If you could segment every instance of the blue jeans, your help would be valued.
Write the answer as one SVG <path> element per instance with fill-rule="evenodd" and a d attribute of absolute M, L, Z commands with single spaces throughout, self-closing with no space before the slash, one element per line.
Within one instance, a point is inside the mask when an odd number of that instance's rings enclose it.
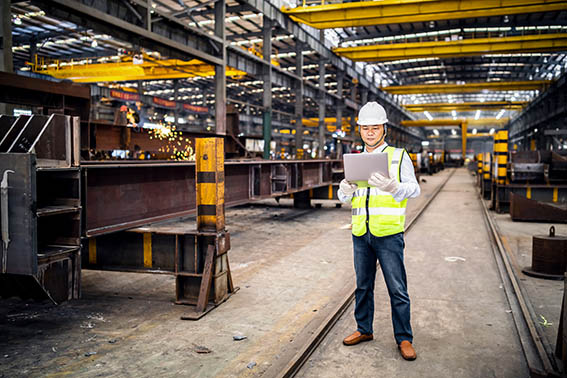
<path fill-rule="evenodd" d="M 374 298 L 374 292 L 376 272 L 376 260 L 380 263 L 390 298 L 393 326 L 395 339 L 398 344 L 405 340 L 412 342 L 413 338 L 410 322 L 410 300 L 408 295 L 406 274 L 403 260 L 404 242 L 404 234 L 400 233 L 383 237 L 377 237 L 368 232 L 364 235 L 359 237 L 353 235 L 354 261 L 357 287 L 355 293 L 355 318 L 357 322 L 357 330 L 363 334 L 373 334 Z"/>

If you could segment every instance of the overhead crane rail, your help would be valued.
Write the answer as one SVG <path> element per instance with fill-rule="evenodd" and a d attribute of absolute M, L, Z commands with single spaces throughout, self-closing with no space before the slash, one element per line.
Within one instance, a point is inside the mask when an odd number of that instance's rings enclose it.
<path fill-rule="evenodd" d="M 486 110 L 498 110 L 502 109 L 517 110 L 521 110 L 530 103 L 526 101 L 487 101 L 485 102 L 448 103 L 436 103 L 414 104 L 404 104 L 403 107 L 409 111 L 414 112 L 422 112 L 427 111 L 438 112 L 463 111 Z"/>
<path fill-rule="evenodd" d="M 481 93 L 485 91 L 529 91 L 536 90 L 543 91 L 553 82 L 549 80 L 542 80 L 538 81 L 522 81 L 500 82 L 485 82 L 458 84 L 434 84 L 414 85 L 394 86 L 382 87 L 381 89 L 391 94 L 418 94 L 441 93 Z"/>
<path fill-rule="evenodd" d="M 485 118 L 475 119 L 468 118 L 464 119 L 445 119 L 423 120 L 404 120 L 399 123 L 403 126 L 412 127 L 426 127 L 449 126 L 458 126 L 464 123 L 471 125 L 481 126 L 482 125 L 490 125 L 501 126 L 507 124 L 509 120 L 508 118 L 503 118 L 499 119 L 493 118 Z"/>
<path fill-rule="evenodd" d="M 391 0 L 325 4 L 324 0 L 321 5 L 309 6 L 304 5 L 296 8 L 282 7 L 282 12 L 287 14 L 296 22 L 303 23 L 318 29 L 357 27 L 379 25 L 435 21 L 499 16 L 543 12 L 564 11 L 567 3 L 563 0 L 520 0 L 512 1 L 490 0 L 425 0 L 413 0 L 407 1 Z"/>
<path fill-rule="evenodd" d="M 339 55 L 358 62 L 380 62 L 430 57 L 453 58 L 484 55 L 488 53 L 521 53 L 554 52 L 567 50 L 567 33 L 543 34 L 496 38 L 476 38 L 453 41 L 414 42 L 406 43 L 379 44 L 336 48 L 332 50 Z"/>

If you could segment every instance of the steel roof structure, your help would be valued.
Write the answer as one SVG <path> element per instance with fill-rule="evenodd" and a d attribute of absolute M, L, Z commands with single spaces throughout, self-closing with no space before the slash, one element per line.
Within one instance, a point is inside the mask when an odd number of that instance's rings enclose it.
<path fill-rule="evenodd" d="M 498 91 L 482 88 L 483 84 L 547 81 L 557 80 L 567 69 L 567 1 L 521 0 L 527 4 L 513 10 L 491 5 L 492 1 L 449 1 L 444 0 L 408 1 L 421 7 L 408 9 L 396 19 L 380 19 L 380 13 L 372 14 L 375 20 L 364 26 L 347 25 L 327 15 L 320 31 L 290 20 L 301 22 L 300 13 L 313 15 L 317 9 L 334 9 L 340 19 L 351 8 L 368 13 L 371 6 L 386 6 L 394 1 L 347 3 L 283 3 L 278 0 L 228 0 L 226 4 L 226 30 L 227 64 L 247 74 L 226 78 L 227 102 L 235 104 L 245 118 L 261 115 L 265 106 L 266 87 L 262 76 L 266 67 L 263 52 L 267 21 L 271 38 L 270 58 L 277 64 L 270 66 L 272 106 L 277 119 L 285 126 L 297 117 L 297 53 L 301 52 L 303 87 L 302 115 L 307 118 L 335 115 L 338 103 L 343 102 L 343 117 L 354 113 L 360 104 L 371 98 L 385 103 L 397 123 L 404 119 L 455 118 L 514 118 L 523 107 L 470 109 L 462 104 L 531 102 L 546 88 L 512 88 Z M 142 0 L 104 1 L 118 9 L 113 16 L 135 26 L 119 25 L 116 29 L 102 27 L 104 12 L 94 21 L 81 24 L 79 15 L 89 11 L 89 2 L 68 0 L 32 1 L 12 3 L 13 50 L 15 69 L 22 71 L 33 71 L 34 56 L 65 61 L 69 64 L 107 63 L 119 56 L 144 52 L 163 59 L 195 58 L 217 65 L 218 40 L 215 36 L 215 1 L 161 0 L 147 2 Z M 214 77 L 133 81 L 119 81 L 103 84 L 154 96 L 185 101 L 209 107 L 215 103 Z M 168 35 L 179 40 L 170 30 L 183 29 L 187 34 L 183 49 L 170 42 L 166 50 L 158 37 L 146 38 L 141 34 L 147 15 L 143 12 L 150 14 L 152 34 Z M 426 85 L 470 85 L 482 85 L 475 92 L 427 93 Z M 404 54 L 383 59 L 374 54 L 366 58 L 366 62 L 351 61 L 345 51 L 352 51 L 351 58 L 356 60 L 364 49 L 389 53 L 394 49 L 404 49 Z M 460 104 L 452 110 L 449 105 L 426 112 L 418 106 L 431 103 Z M 475 11 L 447 10 L 448 3 L 478 7 Z M 420 86 L 416 93 L 395 93 L 396 87 Z M 423 130 L 413 130 L 414 137 L 424 138 Z M 463 45 L 476 45 L 476 50 L 464 51 Z M 510 40 L 525 44 L 510 46 Z M 497 45 L 509 46 L 507 50 L 500 50 Z M 326 109 L 321 113 L 321 97 Z M 423 46 L 433 47 L 424 53 Z M 410 113 L 412 106 L 420 111 Z M 141 38 L 131 38 L 133 32 Z"/>

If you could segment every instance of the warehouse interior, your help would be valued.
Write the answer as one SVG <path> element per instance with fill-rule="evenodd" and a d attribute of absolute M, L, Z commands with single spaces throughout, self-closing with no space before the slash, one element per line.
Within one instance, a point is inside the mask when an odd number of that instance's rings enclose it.
<path fill-rule="evenodd" d="M 567 373 L 566 293 L 567 242 L 567 0 L 392 0 L 345 2 L 332 0 L 4 0 L 0 1 L 0 225 L 2 237 L 0 291 L 0 376 L 343 377 L 564 377 Z M 367 152 L 358 122 L 360 109 L 369 102 L 378 102 L 388 114 L 386 144 L 404 149 L 413 166 L 422 195 L 409 199 L 404 217 L 405 261 L 418 360 L 405 362 L 392 339 L 390 300 L 380 272 L 376 279 L 373 341 L 346 347 L 342 339 L 356 328 L 351 204 L 339 201 L 340 182 L 345 178 L 343 156 Z"/>

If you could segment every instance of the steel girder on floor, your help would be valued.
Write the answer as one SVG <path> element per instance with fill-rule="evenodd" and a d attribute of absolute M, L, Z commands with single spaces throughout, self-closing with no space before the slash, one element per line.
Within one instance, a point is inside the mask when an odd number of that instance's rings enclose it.
<path fill-rule="evenodd" d="M 562 51 L 567 49 L 567 33 L 551 33 L 547 34 L 530 35 L 498 38 L 478 38 L 449 41 L 418 42 L 383 44 L 335 48 L 334 52 L 353 61 L 362 62 L 378 62 L 431 57 L 452 58 L 484 55 L 488 53 L 525 53 Z"/>
<path fill-rule="evenodd" d="M 416 85 L 394 86 L 382 87 L 381 89 L 391 94 L 414 94 L 437 93 L 480 93 L 484 91 L 525 91 L 538 90 L 542 91 L 551 85 L 552 81 L 513 81 L 511 82 L 489 82 L 477 83 L 455 84 L 432 84 Z"/>
<path fill-rule="evenodd" d="M 150 162 L 126 161 L 121 163 L 113 162 L 82 162 L 83 178 L 84 211 L 85 215 L 83 236 L 90 237 L 128 229 L 150 223 L 194 214 L 196 206 L 195 185 L 195 162 Z M 332 165 L 340 165 L 340 161 L 326 160 L 291 161 L 263 161 L 225 161 L 225 205 L 230 206 L 246 203 L 254 200 L 277 197 L 320 187 L 327 187 L 332 184 Z"/>
<path fill-rule="evenodd" d="M 563 203 L 567 203 L 567 185 L 556 185 L 536 184 L 532 185 L 528 184 L 498 184 L 492 181 L 491 196 L 492 208 L 499 213 L 508 212 L 510 205 L 510 193 L 525 197 L 525 198 L 554 204 Z"/>
<path fill-rule="evenodd" d="M 385 0 L 380 2 L 370 1 L 295 7 L 297 8 L 282 7 L 282 11 L 290 16 L 293 20 L 319 29 L 356 27 L 377 25 L 409 23 L 484 17 L 489 17 L 518 14 L 559 11 L 565 10 L 565 2 L 561 0 L 522 0 L 512 1 L 490 0 L 472 0 L 468 1 L 442 0 L 430 1 L 413 0 L 400 2 L 399 0 Z"/>

